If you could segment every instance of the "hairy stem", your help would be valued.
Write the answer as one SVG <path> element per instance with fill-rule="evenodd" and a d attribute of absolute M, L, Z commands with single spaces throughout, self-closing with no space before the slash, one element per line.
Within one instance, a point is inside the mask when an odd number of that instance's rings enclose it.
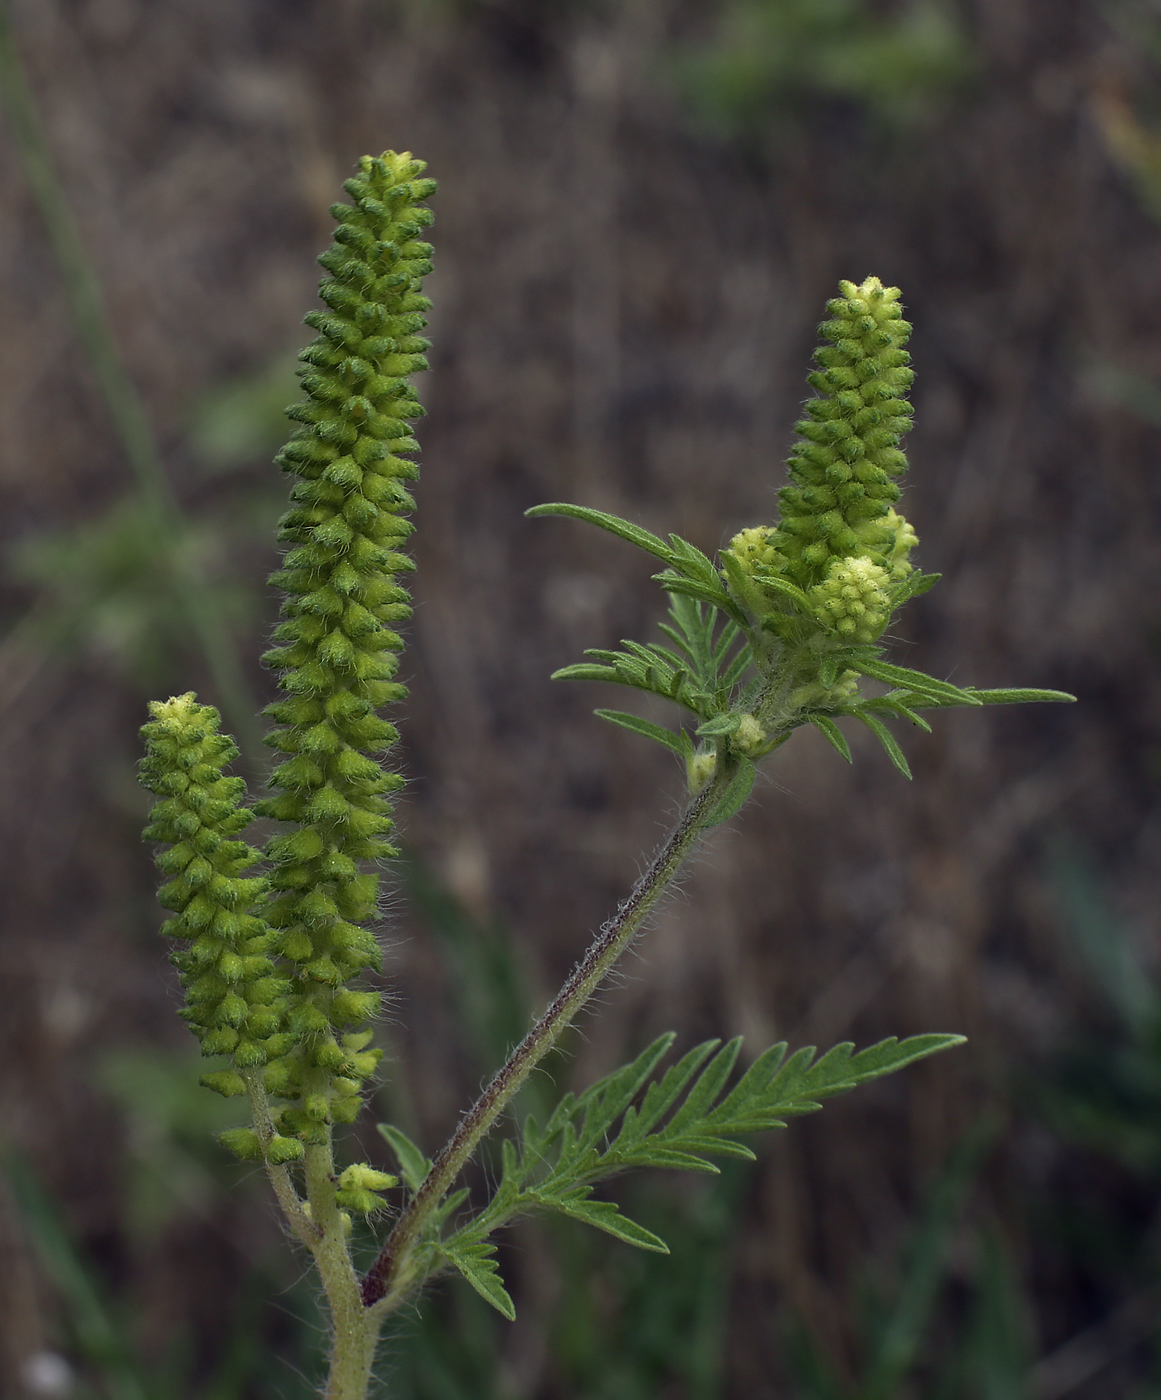
<path fill-rule="evenodd" d="M 266 1170 L 280 1205 L 295 1237 L 312 1252 L 326 1293 L 333 1326 L 332 1350 L 325 1400 L 365 1400 L 381 1321 L 365 1309 L 347 1244 L 343 1218 L 337 1204 L 333 1152 L 329 1144 L 307 1147 L 304 1166 L 310 1212 L 297 1194 L 287 1166 L 266 1161 Z M 254 1127 L 265 1151 L 276 1132 L 259 1069 L 241 1070 L 247 1089 Z"/>
<path fill-rule="evenodd" d="M 367 1393 L 380 1319 L 370 1316 L 363 1305 L 359 1284 L 348 1249 L 343 1217 L 336 1200 L 336 1186 L 332 1147 L 329 1141 L 324 1145 L 305 1147 L 305 1176 L 312 1221 L 322 1233 L 312 1250 L 327 1296 L 333 1327 L 332 1350 L 325 1400 L 363 1400 Z"/>
<path fill-rule="evenodd" d="M 606 922 L 551 1004 L 461 1121 L 455 1133 L 434 1160 L 430 1171 L 362 1282 L 363 1303 L 368 1307 L 384 1302 L 383 1313 L 421 1279 L 412 1279 L 409 1265 L 424 1226 L 480 1143 L 535 1068 L 593 995 L 643 925 L 692 850 L 734 774 L 734 765 L 721 761 L 713 781 L 695 798 L 646 870 L 611 919 Z"/>
<path fill-rule="evenodd" d="M 307 1214 L 294 1186 L 287 1165 L 269 1162 L 268 1158 L 265 1162 L 267 1174 L 284 1215 L 295 1237 L 306 1247 L 313 1249 L 321 1238 L 322 1232 Z M 263 1149 L 264 1159 L 270 1142 L 276 1132 L 260 1070 L 252 1067 L 240 1071 L 247 1090 L 253 1125 Z"/>

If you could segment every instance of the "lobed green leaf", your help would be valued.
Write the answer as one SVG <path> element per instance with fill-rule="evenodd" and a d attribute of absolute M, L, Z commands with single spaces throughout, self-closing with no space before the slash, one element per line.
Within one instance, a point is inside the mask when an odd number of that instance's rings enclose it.
<path fill-rule="evenodd" d="M 484 1242 L 465 1243 L 457 1245 L 450 1241 L 440 1245 L 439 1253 L 455 1266 L 475 1291 L 505 1317 L 508 1321 L 514 1321 L 516 1314 L 512 1299 L 504 1287 L 494 1255 L 495 1247 Z"/>
<path fill-rule="evenodd" d="M 628 713 L 604 709 L 596 709 L 593 713 L 600 718 L 638 734 L 656 741 L 680 757 L 685 757 L 685 748 L 679 736 L 645 719 Z"/>
<path fill-rule="evenodd" d="M 542 1129 L 530 1116 L 525 1122 L 522 1143 L 503 1143 L 501 1183 L 486 1210 L 438 1247 L 501 1312 L 501 1302 L 489 1295 L 500 1287 L 485 1238 L 515 1214 L 548 1209 L 581 1220 L 640 1248 L 665 1251 L 665 1243 L 608 1203 L 590 1199 L 594 1184 L 630 1167 L 655 1167 L 717 1173 L 712 1157 L 753 1159 L 753 1150 L 737 1138 L 784 1126 L 789 1118 L 818 1110 L 824 1100 L 963 1041 L 961 1035 L 922 1035 L 900 1042 L 893 1037 L 855 1054 L 852 1043 L 840 1044 L 817 1059 L 814 1047 L 804 1047 L 787 1058 L 785 1042 L 765 1050 L 727 1092 L 726 1087 L 738 1057 L 742 1041 L 707 1041 L 695 1047 L 657 1078 L 651 1078 L 674 1041 L 672 1032 L 655 1040 L 627 1065 L 602 1078 L 579 1095 L 566 1094 Z"/>
<path fill-rule="evenodd" d="M 674 551 L 658 537 L 640 526 L 608 513 L 585 507 L 564 503 L 546 503 L 528 509 L 525 513 L 526 517 L 537 518 L 553 516 L 575 518 L 594 525 L 627 541 L 670 564 L 674 563 Z"/>
<path fill-rule="evenodd" d="M 387 1123 L 378 1123 L 377 1130 L 391 1148 L 399 1165 L 400 1174 L 407 1186 L 413 1191 L 417 1191 L 431 1168 L 431 1163 L 419 1147 L 406 1136 L 399 1128 Z"/>

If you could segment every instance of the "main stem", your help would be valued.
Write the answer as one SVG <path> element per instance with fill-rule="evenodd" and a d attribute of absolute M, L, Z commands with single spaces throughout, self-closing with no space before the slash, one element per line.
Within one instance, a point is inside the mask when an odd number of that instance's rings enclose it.
<path fill-rule="evenodd" d="M 333 1327 L 332 1347 L 325 1400 L 366 1400 L 381 1319 L 370 1313 L 363 1305 L 358 1278 L 351 1261 L 342 1215 L 337 1204 L 333 1153 L 329 1138 L 325 1144 L 306 1147 L 304 1167 L 307 1204 L 300 1199 L 285 1165 L 266 1162 L 267 1172 L 285 1216 L 296 1238 L 312 1252 L 327 1296 Z M 275 1131 L 260 1071 L 248 1068 L 241 1071 L 247 1089 L 255 1129 L 265 1152 Z"/>
<path fill-rule="evenodd" d="M 628 947 L 687 858 L 734 775 L 735 766 L 720 759 L 713 781 L 696 797 L 627 898 L 605 924 L 561 990 L 459 1124 L 456 1132 L 436 1157 L 425 1179 L 362 1282 L 363 1304 L 369 1308 L 384 1301 L 383 1314 L 421 1279 L 414 1278 L 414 1252 L 428 1217 L 439 1204 L 479 1144 L 528 1077 L 595 992 L 624 951 Z"/>

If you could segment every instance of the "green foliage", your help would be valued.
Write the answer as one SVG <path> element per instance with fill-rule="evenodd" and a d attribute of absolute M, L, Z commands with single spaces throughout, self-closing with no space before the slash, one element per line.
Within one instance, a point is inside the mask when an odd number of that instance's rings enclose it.
<path fill-rule="evenodd" d="M 507 1317 L 515 1313 L 501 1283 L 488 1235 L 516 1215 L 530 1211 L 553 1211 L 591 1225 L 637 1247 L 666 1254 L 668 1247 L 659 1237 L 622 1214 L 614 1203 L 591 1198 L 595 1184 L 631 1167 L 652 1167 L 718 1173 L 710 1157 L 753 1159 L 753 1151 L 736 1138 L 785 1126 L 788 1118 L 817 1110 L 824 1100 L 963 1041 L 955 1035 L 926 1035 L 899 1042 L 892 1038 L 855 1054 L 852 1044 L 838 1045 L 816 1060 L 814 1047 L 805 1047 L 787 1058 L 785 1042 L 762 1053 L 727 1093 L 726 1087 L 742 1043 L 710 1041 L 696 1047 L 657 1079 L 650 1079 L 676 1037 L 669 1033 L 656 1040 L 633 1061 L 578 1095 L 565 1095 L 542 1128 L 533 1117 L 526 1119 L 521 1143 L 504 1142 L 500 1184 L 484 1212 L 432 1248 Z"/>
<path fill-rule="evenodd" d="M 685 51 L 676 62 L 678 81 L 693 111 L 704 123 L 727 134 L 753 138 L 818 101 L 843 101 L 867 112 L 880 124 L 894 128 L 909 127 L 940 107 L 943 99 L 961 87 L 974 68 L 973 54 L 953 6 L 945 0 L 912 0 L 885 8 L 868 0 L 727 0 L 717 7 L 714 25 L 697 48 Z"/>
<path fill-rule="evenodd" d="M 835 719 L 855 717 L 876 736 L 894 767 L 910 779 L 906 758 L 882 717 L 897 717 L 928 730 L 919 709 L 1073 699 L 1059 691 L 966 689 L 884 661 L 878 640 L 901 605 L 932 587 L 939 576 L 918 573 L 908 560 L 918 536 L 894 506 L 906 460 L 898 444 L 912 423 L 906 393 L 913 378 L 905 348 L 911 327 L 902 317 L 898 290 L 869 277 L 859 286 L 844 280 L 820 330 L 824 343 L 814 356 L 819 367 L 808 379 L 817 396 L 808 401 L 789 463 L 790 483 L 780 491 L 781 518 L 775 525 L 745 528 L 721 554 L 718 568 L 704 553 L 674 534 L 667 543 L 641 527 L 600 511 L 556 502 L 534 507 L 528 515 L 581 518 L 635 545 L 668 565 L 654 577 L 669 594 L 671 622 L 662 627 L 672 646 L 622 641 L 623 650 L 589 650 L 594 662 L 561 668 L 554 678 L 610 682 L 640 689 L 677 704 L 698 721 L 692 736 L 619 711 L 597 710 L 599 716 L 662 744 L 683 759 L 691 792 L 696 793 L 726 763 L 735 774 L 729 800 L 716 809 L 715 820 L 724 821 L 749 794 L 754 765 L 804 724 L 813 724 L 848 763 L 851 751 Z M 885 693 L 863 692 L 859 683 L 862 677 L 889 687 Z"/>
<path fill-rule="evenodd" d="M 200 398 L 189 420 L 189 440 L 205 475 L 223 475 L 253 462 L 263 460 L 278 451 L 284 440 L 286 404 L 297 392 L 297 357 L 280 356 L 256 370 L 233 379 Z"/>
<path fill-rule="evenodd" d="M 563 1394 L 593 1400 L 654 1400 L 660 1393 L 690 1400 L 720 1400 L 724 1393 L 731 1272 L 735 1236 L 749 1175 L 742 1164 L 731 1163 L 721 1178 L 699 1180 L 688 1190 L 659 1191 L 652 1181 L 631 1193 L 631 1210 L 673 1241 L 673 1253 L 625 1252 L 607 1234 L 572 1230 L 567 1220 L 545 1219 L 538 1227 L 541 1247 L 548 1249 L 558 1289 L 540 1318 L 547 1358 L 543 1368 Z M 413 1316 L 402 1318 L 390 1337 L 392 1397 L 400 1400 L 511 1400 L 506 1364 L 507 1324 L 491 1305 L 466 1286 L 427 1294 Z"/>
<path fill-rule="evenodd" d="M 107 1305 L 102 1288 L 79 1253 L 50 1198 L 22 1159 L 10 1153 L 5 1163 L 6 1184 L 18 1205 L 20 1216 L 41 1265 L 67 1309 L 73 1343 L 81 1357 L 100 1374 L 118 1400 L 150 1400 L 152 1388 L 132 1352 L 126 1327 Z"/>
<path fill-rule="evenodd" d="M 724 1372 L 730 1272 L 736 1228 L 751 1174 L 747 1162 L 724 1161 L 721 1173 L 659 1183 L 654 1176 L 630 1178 L 625 1184 L 628 1214 L 671 1244 L 672 1254 L 626 1250 L 606 1231 L 577 1231 L 568 1217 L 549 1212 L 529 1224 L 549 1256 L 558 1288 L 540 1319 L 551 1374 L 557 1377 L 563 1393 L 593 1400 L 650 1400 L 668 1386 L 692 1400 L 719 1400 Z M 405 884 L 412 909 L 437 950 L 446 975 L 447 1007 L 468 1078 L 484 1075 L 502 1057 L 536 1009 L 524 980 L 520 950 L 508 927 L 468 912 L 422 865 L 410 860 Z M 393 1327 L 389 1342 L 392 1394 L 398 1400 L 510 1400 L 505 1373 L 506 1323 L 491 1304 L 466 1285 L 429 1293 Z M 416 1189 L 431 1166 L 419 1148 L 395 1127 L 380 1125 L 410 1189 Z M 559 1094 L 549 1075 L 541 1073 L 527 1083 L 515 1106 L 518 1123 L 527 1112 L 548 1117 Z"/>
<path fill-rule="evenodd" d="M 147 683 L 164 676 L 172 665 L 175 638 L 183 638 L 188 621 L 181 575 L 199 568 L 213 554 L 213 533 L 205 524 L 180 521 L 159 532 L 156 514 L 131 495 L 95 519 L 21 540 L 8 551 L 6 563 L 13 579 L 36 590 L 37 640 L 53 647 L 92 654 Z M 236 587 L 206 584 L 219 618 L 236 626 L 247 613 L 247 599 Z"/>
<path fill-rule="evenodd" d="M 1088 986 L 1096 993 L 1100 1028 L 1072 1038 L 1059 1050 L 1044 1080 L 1036 1083 L 1033 1095 L 1038 1110 L 1061 1136 L 1117 1161 L 1124 1168 L 1154 1184 L 1161 1180 L 1161 984 L 1130 929 L 1118 918 L 1087 857 L 1062 841 L 1052 851 L 1048 869 L 1050 885 Z"/>
<path fill-rule="evenodd" d="M 966 1271 L 971 1281 L 971 1307 L 954 1343 L 933 1349 L 932 1334 L 936 1311 L 954 1272 L 964 1271 L 955 1258 L 955 1234 L 961 1227 L 969 1196 L 995 1132 L 991 1125 L 981 1124 L 964 1138 L 935 1182 L 908 1234 L 892 1279 L 864 1283 L 852 1374 L 845 1377 L 833 1358 L 832 1348 L 799 1325 L 792 1331 L 790 1353 L 799 1400 L 893 1400 L 902 1394 L 925 1393 L 947 1400 L 1012 1400 L 1025 1395 L 1031 1357 L 1021 1329 L 1023 1304 L 1012 1275 L 1011 1264 L 991 1234 L 985 1234 L 979 1254 Z"/>
<path fill-rule="evenodd" d="M 309 1400 L 318 1394 L 299 1368 L 318 1369 L 318 1359 L 312 1353 L 318 1326 L 305 1322 L 294 1342 L 298 1369 L 287 1365 L 273 1373 L 267 1337 L 263 1335 L 262 1300 L 272 1289 L 279 1293 L 280 1326 L 285 1329 L 285 1314 L 313 1316 L 312 1294 L 298 1284 L 269 1275 L 264 1266 L 250 1264 L 242 1278 L 226 1331 L 217 1338 L 216 1361 L 208 1375 L 182 1319 L 169 1345 L 159 1354 L 155 1337 L 146 1360 L 139 1341 L 141 1301 L 114 1297 L 109 1279 L 98 1274 L 63 1219 L 61 1207 L 22 1158 L 9 1152 L 0 1181 L 0 1191 L 6 1187 L 18 1212 L 19 1222 L 47 1284 L 59 1299 L 65 1332 L 52 1341 L 66 1350 L 78 1373 L 69 1379 L 68 1395 L 113 1400 L 184 1400 L 195 1394 L 202 1400 L 240 1400 L 263 1396 L 275 1400 Z M 127 1084 L 129 1078 L 148 1077 L 163 1100 L 189 1099 L 188 1066 L 163 1065 L 159 1076 L 143 1064 L 130 1066 L 119 1064 L 115 1077 Z M 174 1155 L 186 1158 L 186 1146 L 168 1142 L 158 1160 L 141 1165 L 159 1178 L 154 1188 L 173 1190 Z M 170 1124 L 199 1159 L 205 1155 L 205 1142 L 195 1143 L 191 1125 L 199 1122 L 196 1107 L 184 1121 Z M 127 1184 L 123 1205 L 131 1212 L 138 1208 L 137 1179 Z M 140 1110 L 145 1099 L 139 1096 L 125 1106 L 132 1112 Z M 184 1093 L 178 1082 L 179 1071 L 186 1087 Z M 237 1189 L 236 1172 L 228 1184 Z"/>

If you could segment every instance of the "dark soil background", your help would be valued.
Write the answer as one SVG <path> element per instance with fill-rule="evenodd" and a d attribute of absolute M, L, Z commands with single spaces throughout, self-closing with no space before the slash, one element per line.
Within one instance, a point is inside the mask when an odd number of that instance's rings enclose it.
<path fill-rule="evenodd" d="M 937 715 L 934 735 L 902 735 L 916 775 L 908 785 L 865 734 L 850 770 L 812 733 L 780 752 L 754 803 L 715 839 L 576 1043 L 581 1083 L 663 1030 L 800 1044 L 954 1029 L 971 1043 L 778 1134 L 739 1187 L 719 1390 L 658 1373 L 655 1396 L 814 1394 L 788 1361 L 797 1327 L 853 1377 L 860 1366 L 859 1278 L 891 1280 L 917 1211 L 963 1137 L 987 1121 L 988 1146 L 946 1250 L 942 1288 L 905 1395 L 935 1395 L 938 1358 L 967 1325 L 988 1239 L 1003 1251 L 1028 1360 L 1019 1389 L 974 1388 L 974 1396 L 1144 1397 L 1148 1392 L 1161 1071 L 1141 1030 L 1135 1149 L 1073 1130 L 1060 1060 L 1089 1033 L 1113 1052 L 1133 1040 L 1105 973 L 1115 961 L 1151 1026 L 1161 875 L 1161 500 L 1155 380 L 1161 383 L 1161 230 L 1151 215 L 1157 6 L 1074 0 L 967 0 L 955 7 L 847 4 L 844 23 L 888 39 L 906 13 L 936 14 L 956 35 L 952 62 L 913 74 L 866 49 L 867 83 L 826 79 L 837 38 L 810 38 L 809 4 L 680 0 L 427 0 L 11 0 L 12 30 L 69 206 L 192 531 L 180 541 L 209 581 L 231 588 L 229 626 L 258 704 L 271 687 L 254 658 L 275 608 L 262 589 L 281 492 L 265 404 L 293 397 L 283 360 L 300 344 L 339 185 L 363 151 L 412 149 L 439 180 L 420 508 L 400 824 L 410 853 L 480 928 L 507 930 L 537 999 L 545 996 L 625 890 L 679 802 L 679 776 L 662 753 L 590 716 L 617 697 L 547 679 L 586 647 L 653 635 L 660 603 L 643 556 L 574 522 L 524 520 L 535 502 L 577 499 L 716 549 L 740 527 L 770 518 L 822 306 L 841 276 L 900 284 L 913 325 L 916 419 L 905 508 L 942 583 L 903 616 L 895 658 L 964 684 L 1059 686 L 1079 705 Z M 246 1299 L 261 1354 L 295 1356 L 297 1267 L 259 1188 L 228 1194 L 199 1098 L 161 941 L 134 767 L 146 698 L 189 689 L 218 700 L 204 660 L 115 523 L 134 486 L 9 124 L 0 136 L 0 537 L 7 552 L 0 649 L 0 1134 L 149 1363 L 182 1352 L 172 1395 L 289 1393 L 290 1363 L 243 1367 L 235 1391 L 207 1388 Z M 431 922 L 402 892 L 385 925 L 391 1078 L 382 1102 L 432 1151 L 483 1074 L 464 1035 L 464 989 Z M 51 1356 L 106 1394 L 121 1394 L 102 1373 L 25 1196 L 14 1187 L 0 1221 L 0 1394 L 51 1394 Z M 505 1260 L 521 1320 L 497 1340 L 506 1396 L 594 1396 L 542 1338 L 555 1303 L 552 1247 L 535 1232 Z M 743 93 L 712 66 L 740 15 L 765 11 L 789 61 Z"/>

